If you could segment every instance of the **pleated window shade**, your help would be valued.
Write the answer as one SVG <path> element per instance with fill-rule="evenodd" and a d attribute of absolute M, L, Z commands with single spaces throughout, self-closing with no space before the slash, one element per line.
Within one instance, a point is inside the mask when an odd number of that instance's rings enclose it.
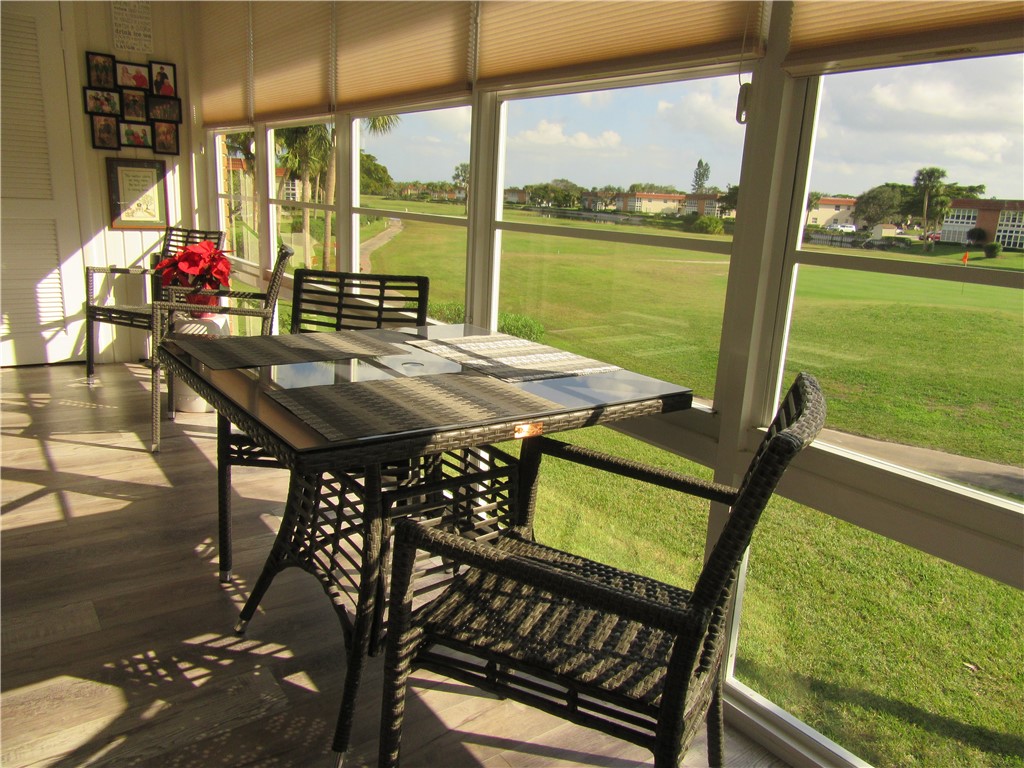
<path fill-rule="evenodd" d="M 861 0 L 839 0 L 826 2 L 796 1 L 788 51 L 784 63 L 785 70 L 794 75 L 821 74 L 944 59 L 1017 52 L 1024 50 L 1024 3 L 975 0 L 971 2 L 906 0 L 902 2 L 876 2 Z"/>
<path fill-rule="evenodd" d="M 332 43 L 332 13 L 330 4 L 322 2 L 294 2 L 280 3 L 252 2 L 254 113 L 260 119 L 287 114 L 324 113 L 331 108 L 330 84 Z"/>
<path fill-rule="evenodd" d="M 612 61 L 625 68 L 668 63 L 693 64 L 736 58 L 742 51 L 751 57 L 762 53 L 762 3 L 730 0 L 671 2 L 649 0 L 642 2 L 567 2 L 552 0 L 543 2 L 502 2 L 486 1 L 481 4 L 478 76 L 481 82 L 512 81 L 531 75 L 582 70 Z"/>
<path fill-rule="evenodd" d="M 249 4 L 241 2 L 203 2 L 195 4 L 198 16 L 198 37 L 202 59 L 199 76 L 201 91 L 199 101 L 203 123 L 207 125 L 245 122 L 248 116 L 249 60 Z"/>
<path fill-rule="evenodd" d="M 344 105 L 375 102 L 398 96 L 445 92 L 469 94 L 470 27 L 473 9 L 471 2 L 344 2 L 337 5 L 337 65 L 338 103 Z"/>

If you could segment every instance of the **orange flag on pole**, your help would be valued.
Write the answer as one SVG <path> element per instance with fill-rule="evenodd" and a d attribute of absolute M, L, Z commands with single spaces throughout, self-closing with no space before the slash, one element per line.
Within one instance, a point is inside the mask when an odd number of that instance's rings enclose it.
<path fill-rule="evenodd" d="M 965 252 L 962 259 L 962 264 L 966 265 L 968 261 L 968 252 Z"/>

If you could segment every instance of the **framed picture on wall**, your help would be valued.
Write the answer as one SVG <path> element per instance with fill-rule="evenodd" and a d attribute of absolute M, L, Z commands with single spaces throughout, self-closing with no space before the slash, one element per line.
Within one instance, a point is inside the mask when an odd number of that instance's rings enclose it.
<path fill-rule="evenodd" d="M 144 63 L 135 63 L 131 62 L 117 61 L 116 65 L 117 75 L 117 85 L 123 88 L 131 88 L 140 89 L 148 92 L 150 88 L 149 65 Z"/>
<path fill-rule="evenodd" d="M 154 95 L 161 96 L 177 96 L 176 79 L 176 69 L 174 64 L 165 62 L 151 61 L 149 64 L 150 73 L 151 91 Z"/>
<path fill-rule="evenodd" d="M 164 229 L 168 222 L 165 170 L 165 163 L 161 160 L 132 160 L 117 158 L 106 158 L 111 228 L 117 230 L 149 230 Z"/>
<path fill-rule="evenodd" d="M 165 122 L 169 122 L 182 123 L 182 108 L 180 98 L 170 97 L 154 96 L 150 95 L 147 100 L 147 112 L 149 120 L 157 120 Z"/>
<path fill-rule="evenodd" d="M 119 126 L 120 143 L 123 148 L 153 148 L 153 135 L 152 126 L 147 123 L 127 123 L 121 122 Z"/>
<path fill-rule="evenodd" d="M 118 121 L 116 117 L 104 115 L 92 115 L 91 120 L 92 134 L 92 147 L 98 149 L 120 150 L 120 137 L 118 127 Z"/>
<path fill-rule="evenodd" d="M 111 55 L 86 51 L 86 60 L 89 86 L 98 89 L 113 89 L 117 87 L 115 75 L 115 59 Z"/>
<path fill-rule="evenodd" d="M 85 113 L 92 115 L 110 115 L 120 118 L 121 112 L 121 95 L 119 91 L 93 88 L 87 86 L 83 88 Z"/>
<path fill-rule="evenodd" d="M 153 152 L 159 154 L 164 154 L 179 155 L 179 128 L 177 123 L 169 122 L 154 121 L 152 124 L 153 128 Z"/>
<path fill-rule="evenodd" d="M 146 100 L 148 95 L 146 91 L 132 88 L 121 88 L 122 100 L 122 120 L 129 122 L 148 122 Z"/>

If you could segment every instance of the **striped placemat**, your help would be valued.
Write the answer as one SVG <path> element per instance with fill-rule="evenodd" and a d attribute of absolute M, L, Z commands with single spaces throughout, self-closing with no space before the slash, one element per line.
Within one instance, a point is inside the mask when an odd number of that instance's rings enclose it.
<path fill-rule="evenodd" d="M 317 386 L 273 391 L 267 394 L 331 441 L 353 440 L 397 433 L 426 430 L 437 431 L 479 424 L 521 419 L 525 421 L 560 410 L 560 406 L 548 400 L 522 391 L 513 385 L 491 378 L 466 374 L 444 374 Z"/>
<path fill-rule="evenodd" d="M 581 376 L 596 373 L 619 370 L 619 367 L 552 347 L 506 334 L 493 334 L 455 339 L 418 340 L 408 342 L 430 352 L 505 381 L 518 382 L 570 376 Z"/>
<path fill-rule="evenodd" d="M 382 341 L 354 331 L 344 330 L 335 332 L 308 333 L 245 337 L 180 336 L 174 339 L 175 343 L 197 360 L 212 369 L 226 369 L 372 357 L 406 353 L 401 346 Z"/>

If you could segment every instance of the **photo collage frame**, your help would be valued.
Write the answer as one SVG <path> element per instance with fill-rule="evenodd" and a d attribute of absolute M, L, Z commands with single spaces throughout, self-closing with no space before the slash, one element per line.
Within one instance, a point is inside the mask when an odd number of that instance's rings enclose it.
<path fill-rule="evenodd" d="M 87 85 L 83 87 L 84 112 L 90 116 L 93 148 L 117 151 L 130 148 L 150 150 L 156 154 L 179 155 L 179 127 L 182 122 L 182 107 L 178 92 L 176 67 L 173 63 L 153 60 L 143 63 L 118 60 L 113 55 L 86 51 Z"/>

